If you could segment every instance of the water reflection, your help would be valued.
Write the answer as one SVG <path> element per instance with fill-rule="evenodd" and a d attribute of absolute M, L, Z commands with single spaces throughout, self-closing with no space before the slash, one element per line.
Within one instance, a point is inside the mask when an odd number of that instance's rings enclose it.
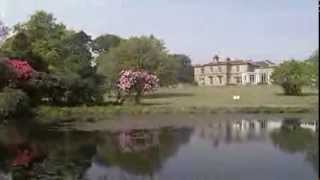
<path fill-rule="evenodd" d="M 160 170 L 167 159 L 175 154 L 180 146 L 188 142 L 192 132 L 192 128 L 180 128 L 178 129 L 166 128 L 155 130 L 132 130 L 115 133 L 108 136 L 104 136 L 104 141 L 97 145 L 97 153 L 92 165 L 86 174 L 87 179 L 99 179 L 107 177 L 111 177 L 115 178 L 119 175 L 123 176 L 127 176 L 130 174 L 137 177 L 142 176 L 148 176 L 152 177 L 154 173 L 160 171 Z M 95 168 L 97 165 L 102 166 L 109 171 L 105 171 L 101 174 L 97 175 Z M 118 169 L 125 171 L 124 173 L 119 173 Z"/>
<path fill-rule="evenodd" d="M 317 177 L 319 152 L 318 147 L 318 121 L 304 121 L 300 119 L 290 118 L 282 121 L 276 120 L 238 120 L 214 121 L 189 127 L 182 127 L 178 128 L 166 127 L 155 129 L 128 129 L 113 131 L 101 131 L 93 132 L 71 131 L 64 132 L 54 131 L 47 131 L 43 128 L 34 128 L 23 126 L 12 126 L 0 127 L 0 180 L 13 179 L 85 179 L 93 180 L 108 179 L 185 179 L 192 176 L 207 175 L 202 179 L 212 179 L 212 177 L 219 177 L 223 179 L 240 179 L 241 175 L 246 179 L 257 179 L 252 174 L 251 170 L 258 166 L 268 165 L 273 163 L 277 164 L 282 158 L 293 163 L 287 166 L 281 166 L 284 172 L 279 172 L 277 168 L 270 165 L 268 178 L 274 179 L 287 177 L 286 171 L 292 171 L 296 168 L 300 170 L 299 175 L 290 178 L 301 178 L 308 179 Z M 246 169 L 242 167 L 242 172 L 238 172 L 237 167 L 244 161 L 250 161 Z M 256 150 L 268 150 L 269 156 L 268 163 L 264 159 L 263 153 Z M 250 160 L 243 158 L 244 153 L 249 153 Z M 304 162 L 310 163 L 302 168 L 298 165 Z"/>
<path fill-rule="evenodd" d="M 211 140 L 214 147 L 218 147 L 221 143 L 225 144 L 238 143 L 242 143 L 250 141 L 260 141 L 266 139 L 272 131 L 279 129 L 286 128 L 299 127 L 309 132 L 308 130 L 312 131 L 312 134 L 316 132 L 318 128 L 318 121 L 305 122 L 301 122 L 300 119 L 290 118 L 286 118 L 282 121 L 278 120 L 242 120 L 218 122 L 213 122 L 206 126 L 201 127 L 197 127 L 195 133 L 202 138 L 205 139 Z M 310 138 L 311 137 L 305 137 Z"/>
<path fill-rule="evenodd" d="M 276 129 L 271 132 L 271 137 L 273 144 L 283 151 L 289 153 L 298 153 L 300 152 L 305 153 L 305 159 L 311 163 L 316 171 L 318 171 L 318 162 L 319 164 L 318 157 L 319 153 L 318 144 L 318 133 L 314 133 L 318 130 L 318 122 L 302 122 L 298 119 L 285 119 L 282 124 L 281 128 Z"/>

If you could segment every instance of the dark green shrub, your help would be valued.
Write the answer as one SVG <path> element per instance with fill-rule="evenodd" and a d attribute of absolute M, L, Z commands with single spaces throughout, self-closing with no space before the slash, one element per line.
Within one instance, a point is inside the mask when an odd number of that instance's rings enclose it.
<path fill-rule="evenodd" d="M 1 57 L 1 54 L 0 57 L 0 90 L 6 86 L 7 86 L 9 82 L 8 79 L 12 74 L 11 73 L 13 72 L 9 71 L 9 70 L 5 63 L 7 60 L 7 58 L 5 58 Z"/>
<path fill-rule="evenodd" d="M 14 89 L 6 88 L 5 87 L 1 93 L 0 91 L 0 120 L 2 120 L 5 118 L 26 114 L 30 112 L 30 109 L 29 98 L 23 91 Z"/>

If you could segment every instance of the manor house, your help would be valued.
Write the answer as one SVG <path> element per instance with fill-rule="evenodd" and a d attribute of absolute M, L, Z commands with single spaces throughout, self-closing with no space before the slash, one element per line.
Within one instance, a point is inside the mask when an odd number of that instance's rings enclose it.
<path fill-rule="evenodd" d="M 272 62 L 268 60 L 262 61 L 257 61 L 245 60 L 226 58 L 224 59 L 216 55 L 213 57 L 212 62 L 202 65 L 194 65 L 194 78 L 195 82 L 199 85 L 208 86 L 213 86 L 236 85 L 248 85 L 253 84 L 251 85 L 264 84 L 271 84 L 271 80 L 270 78 L 274 68 L 276 65 Z"/>

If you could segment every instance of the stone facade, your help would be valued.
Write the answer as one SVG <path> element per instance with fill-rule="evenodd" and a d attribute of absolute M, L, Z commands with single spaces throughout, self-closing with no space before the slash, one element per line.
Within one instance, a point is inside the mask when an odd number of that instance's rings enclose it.
<path fill-rule="evenodd" d="M 199 84 L 197 85 L 212 86 L 237 85 L 258 84 L 271 84 L 271 80 L 270 77 L 273 71 L 275 64 L 269 61 L 262 61 L 256 62 L 244 60 L 231 60 L 230 58 L 222 59 L 215 55 L 212 62 L 202 65 L 194 65 L 194 80 Z"/>

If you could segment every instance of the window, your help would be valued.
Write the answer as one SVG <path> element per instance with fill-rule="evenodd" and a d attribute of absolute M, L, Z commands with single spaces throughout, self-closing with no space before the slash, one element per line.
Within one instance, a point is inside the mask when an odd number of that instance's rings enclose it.
<path fill-rule="evenodd" d="M 210 84 L 213 84 L 213 77 L 211 76 L 209 76 Z"/>
<path fill-rule="evenodd" d="M 262 73 L 261 76 L 261 83 L 265 84 L 266 82 L 267 84 L 267 77 L 266 73 Z"/>
<path fill-rule="evenodd" d="M 218 66 L 218 72 L 222 72 L 222 70 L 220 66 Z"/>
<path fill-rule="evenodd" d="M 238 64 L 236 67 L 236 72 L 239 72 L 240 70 L 240 66 Z"/>
<path fill-rule="evenodd" d="M 219 84 L 222 84 L 222 76 L 218 76 L 219 82 Z"/>
<path fill-rule="evenodd" d="M 204 78 L 200 78 L 200 82 L 203 86 L 205 83 Z"/>
<path fill-rule="evenodd" d="M 201 67 L 201 73 L 204 74 L 204 67 Z"/>
<path fill-rule="evenodd" d="M 249 78 L 250 83 L 254 83 L 255 81 L 255 75 L 250 75 Z"/>
<path fill-rule="evenodd" d="M 236 82 L 237 84 L 241 84 L 241 77 L 235 77 Z"/>
<path fill-rule="evenodd" d="M 211 73 L 213 73 L 213 67 L 211 65 L 210 68 Z"/>

